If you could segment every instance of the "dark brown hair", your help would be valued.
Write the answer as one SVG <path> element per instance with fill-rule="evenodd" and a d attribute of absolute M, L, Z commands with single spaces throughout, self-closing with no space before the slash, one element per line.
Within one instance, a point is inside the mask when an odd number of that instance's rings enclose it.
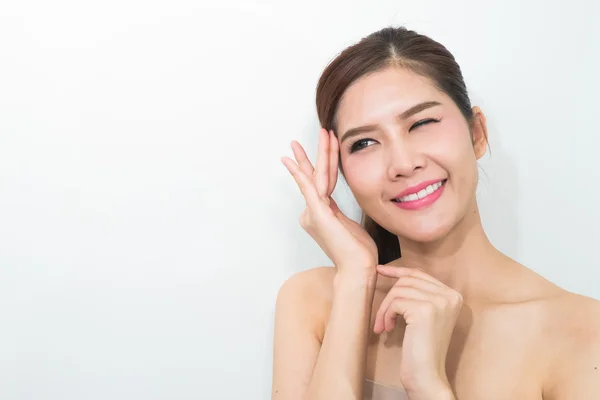
<path fill-rule="evenodd" d="M 443 45 L 426 36 L 402 27 L 386 27 L 363 38 L 357 43 L 343 50 L 324 70 L 319 80 L 316 92 L 316 107 L 321 126 L 328 130 L 333 130 L 337 137 L 336 116 L 340 101 L 346 89 L 358 79 L 366 75 L 392 66 L 410 69 L 414 73 L 429 78 L 434 85 L 453 100 L 469 124 L 473 117 L 471 104 L 461 70 L 454 57 Z M 397 236 L 383 228 L 363 212 L 361 224 L 377 244 L 379 264 L 385 264 L 401 256 L 400 245 Z M 340 162 L 340 172 L 344 175 L 343 169 Z"/>

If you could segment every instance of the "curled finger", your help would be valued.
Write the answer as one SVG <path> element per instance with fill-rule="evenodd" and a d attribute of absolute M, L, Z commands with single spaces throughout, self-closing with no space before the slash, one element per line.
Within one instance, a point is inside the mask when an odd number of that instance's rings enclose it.
<path fill-rule="evenodd" d="M 389 306 L 386 310 L 383 316 L 383 326 L 386 331 L 392 331 L 399 315 L 404 319 L 407 325 L 412 323 L 415 313 L 421 312 L 421 310 L 430 309 L 433 307 L 425 300 L 402 298 L 396 298 Z"/>
<path fill-rule="evenodd" d="M 431 294 L 415 288 L 411 287 L 393 286 L 388 293 L 380 305 L 376 315 L 374 329 L 377 328 L 381 330 L 391 331 L 393 328 L 394 322 L 385 317 L 389 316 L 389 312 L 391 304 L 400 299 L 407 299 L 427 301 Z"/>
<path fill-rule="evenodd" d="M 448 287 L 441 282 L 430 275 L 419 269 L 415 268 L 411 268 L 398 266 L 384 265 L 378 265 L 377 268 L 378 273 L 388 277 L 392 277 L 399 278 L 405 276 L 411 276 L 423 279 L 439 286 L 444 287 Z"/>

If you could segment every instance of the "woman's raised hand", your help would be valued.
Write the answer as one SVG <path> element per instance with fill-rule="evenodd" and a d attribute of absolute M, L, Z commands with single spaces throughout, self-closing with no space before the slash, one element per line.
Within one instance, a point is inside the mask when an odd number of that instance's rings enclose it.
<path fill-rule="evenodd" d="M 301 145 L 294 140 L 291 145 L 296 162 L 288 157 L 283 157 L 282 161 L 297 183 L 306 202 L 306 207 L 302 213 L 299 220 L 302 227 L 317 243 L 338 269 L 338 273 L 343 272 L 367 272 L 375 274 L 378 261 L 378 254 L 376 245 L 372 238 L 360 225 L 343 214 L 331 196 L 337 183 L 339 156 L 339 146 L 337 138 L 332 131 L 321 129 L 319 133 L 319 141 L 316 168 L 314 168 Z"/>

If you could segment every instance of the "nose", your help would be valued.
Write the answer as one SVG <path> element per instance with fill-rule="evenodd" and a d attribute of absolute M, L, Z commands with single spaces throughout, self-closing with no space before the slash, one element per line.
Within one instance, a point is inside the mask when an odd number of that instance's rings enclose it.
<path fill-rule="evenodd" d="M 389 150 L 386 155 L 387 159 L 388 175 L 391 180 L 395 180 L 402 177 L 409 177 L 426 167 L 426 157 L 420 152 L 412 146 L 410 142 L 402 140 L 394 143 L 387 149 Z"/>

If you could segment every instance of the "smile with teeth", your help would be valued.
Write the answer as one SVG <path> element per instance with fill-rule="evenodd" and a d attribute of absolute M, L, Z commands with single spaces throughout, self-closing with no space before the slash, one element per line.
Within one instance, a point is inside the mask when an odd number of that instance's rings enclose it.
<path fill-rule="evenodd" d="M 400 203 L 414 201 L 422 199 L 433 193 L 441 188 L 445 182 L 445 180 L 435 183 L 430 185 L 416 193 L 411 194 L 400 198 L 394 199 L 392 201 Z"/>

